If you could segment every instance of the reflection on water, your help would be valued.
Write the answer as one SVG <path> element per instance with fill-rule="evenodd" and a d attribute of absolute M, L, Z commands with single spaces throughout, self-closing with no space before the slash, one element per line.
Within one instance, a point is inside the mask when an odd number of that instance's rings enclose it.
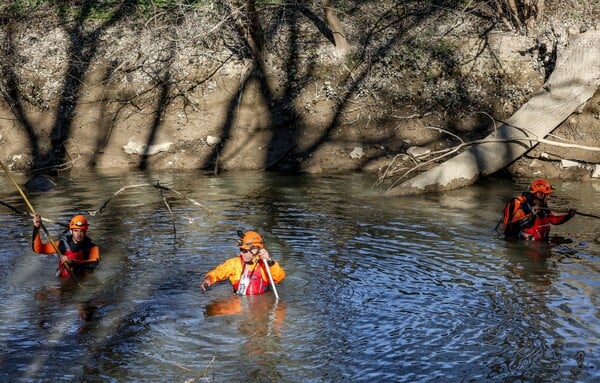
<path fill-rule="evenodd" d="M 0 285 L 0 380 L 22 382 L 41 381 L 310 382 L 382 381 L 405 382 L 519 381 L 590 382 L 598 377 L 600 365 L 599 343 L 600 293 L 597 234 L 600 222 L 579 216 L 552 231 L 574 242 L 555 246 L 502 241 L 494 231 L 506 200 L 526 187 L 498 179 L 442 195 L 381 199 L 371 188 L 374 178 L 365 175 L 289 176 L 270 174 L 230 174 L 219 177 L 161 173 L 155 174 L 100 175 L 78 174 L 57 181 L 57 190 L 30 195 L 33 204 L 47 217 L 66 223 L 73 213 L 97 210 L 115 192 L 125 185 L 146 184 L 123 192 L 113 198 L 102 213 L 90 218 L 90 235 L 101 247 L 102 265 L 78 287 L 54 277 L 56 257 L 33 254 L 30 247 L 31 223 L 8 209 L 0 209 Z M 198 287 L 205 273 L 235 253 L 236 229 L 256 229 L 264 234 L 270 254 L 282 263 L 288 276 L 278 287 L 279 302 L 270 294 L 252 297 L 233 296 L 229 283 L 217 284 L 205 293 Z M 553 203 L 560 207 L 575 206 L 597 215 L 600 208 L 594 183 L 567 183 L 557 186 Z M 0 178 L 2 201 L 27 211 L 17 193 L 5 179 Z M 204 205 L 211 213 L 176 195 L 151 186 L 157 181 Z M 51 232 L 59 234 L 63 228 L 48 225 Z"/>

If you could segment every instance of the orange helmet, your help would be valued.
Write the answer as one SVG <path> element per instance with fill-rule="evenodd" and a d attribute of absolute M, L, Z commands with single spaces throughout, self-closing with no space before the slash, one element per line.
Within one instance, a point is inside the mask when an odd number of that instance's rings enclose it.
<path fill-rule="evenodd" d="M 75 215 L 71 220 L 69 224 L 69 229 L 79 229 L 85 231 L 87 231 L 89 226 L 88 223 L 87 219 L 82 215 Z"/>
<path fill-rule="evenodd" d="M 248 250 L 253 247 L 260 248 L 264 248 L 264 242 L 261 236 L 257 232 L 253 231 L 247 231 L 243 236 L 238 243 L 238 246 L 242 249 Z"/>
<path fill-rule="evenodd" d="M 544 194 L 548 194 L 552 193 L 552 187 L 547 181 L 542 179 L 538 179 L 538 180 L 533 181 L 531 185 L 530 186 L 529 191 L 533 193 L 540 192 Z"/>

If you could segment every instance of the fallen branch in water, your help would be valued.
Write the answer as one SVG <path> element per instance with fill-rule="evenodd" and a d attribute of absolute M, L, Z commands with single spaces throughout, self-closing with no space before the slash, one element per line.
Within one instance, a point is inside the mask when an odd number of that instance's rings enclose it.
<path fill-rule="evenodd" d="M 153 186 L 160 189 L 169 191 L 173 193 L 190 202 L 196 206 L 200 207 L 210 213 L 212 213 L 212 211 L 196 201 L 188 197 L 177 191 L 165 186 L 161 185 L 158 182 Z"/>
<path fill-rule="evenodd" d="M 127 190 L 135 188 L 149 187 L 153 187 L 159 189 L 161 198 L 163 202 L 166 206 L 171 216 L 171 220 L 173 229 L 174 239 L 176 239 L 176 227 L 175 223 L 174 214 L 166 197 L 164 193 L 165 191 L 173 193 L 179 197 L 179 198 L 184 199 L 190 202 L 195 206 L 197 206 L 212 214 L 212 211 L 196 201 L 175 190 L 160 184 L 158 181 L 154 184 L 137 184 L 125 186 L 120 188 L 110 197 L 97 209 L 93 211 L 88 212 L 89 215 L 94 216 L 100 213 L 107 207 L 111 200 L 121 193 Z"/>
<path fill-rule="evenodd" d="M 161 188 L 160 191 L 161 197 L 169 212 L 171 216 L 172 227 L 173 227 L 174 240 L 176 240 L 176 228 L 174 220 L 174 215 L 166 198 L 163 191 L 166 190 Z"/>
<path fill-rule="evenodd" d="M 162 185 L 157 181 L 155 184 L 137 184 L 125 186 L 120 188 L 97 209 L 93 211 L 88 212 L 89 215 L 94 216 L 100 213 L 104 210 L 111 200 L 119 194 L 126 190 L 134 188 L 147 187 L 153 187 L 161 190 L 161 199 L 162 197 L 162 190 L 166 190 L 175 194 L 181 198 L 186 200 L 212 214 L 212 211 L 204 206 L 198 202 L 188 197 L 181 193 L 166 186 Z"/>
<path fill-rule="evenodd" d="M 130 185 L 122 187 L 119 189 L 109 198 L 101 205 L 101 207 L 93 211 L 88 212 L 89 215 L 94 216 L 97 214 L 101 213 L 111 200 L 119 194 L 124 191 L 129 189 L 142 187 L 153 186 L 149 184 L 138 184 L 136 185 Z"/>
<path fill-rule="evenodd" d="M 201 378 L 209 376 L 208 375 L 209 369 L 212 365 L 214 363 L 215 357 L 214 355 L 212 359 L 212 360 L 202 373 L 192 378 L 188 379 L 185 380 L 184 383 L 193 383 L 197 381 Z M 182 367 L 184 366 L 177 366 L 185 370 L 189 371 L 189 369 Z"/>
<path fill-rule="evenodd" d="M 31 213 L 22 211 L 14 207 L 9 204 L 2 201 L 0 201 L 0 205 L 6 206 L 6 207 L 10 209 L 16 213 L 25 217 L 32 218 L 34 217 Z M 68 227 L 70 226 L 67 224 L 58 222 L 54 220 L 42 217 L 42 222 L 47 222 L 58 225 L 69 228 Z"/>
<path fill-rule="evenodd" d="M 164 193 L 164 191 L 173 193 L 182 199 L 186 200 L 194 205 L 203 209 L 212 215 L 212 211 L 196 201 L 173 189 L 156 182 L 155 184 L 137 184 L 124 186 L 120 188 L 97 209 L 86 213 L 91 216 L 95 216 L 103 212 L 104 210 L 113 199 L 124 191 L 135 188 L 148 187 L 153 187 L 160 190 L 161 198 L 165 204 L 171 216 L 174 236 L 176 236 L 176 226 L 174 220 L 174 214 Z M 8 208 L 18 214 L 25 217 L 32 218 L 32 214 L 27 212 L 22 211 L 11 205 L 0 200 L 0 205 L 6 206 Z M 68 228 L 69 224 L 62 223 L 46 218 L 42 217 L 42 222 L 47 222 L 59 225 Z"/>
<path fill-rule="evenodd" d="M 29 213 L 21 211 L 14 207 L 9 204 L 2 201 L 0 201 L 0 204 L 7 207 L 12 210 L 16 213 L 20 215 L 27 216 L 27 217 L 31 216 Z"/>

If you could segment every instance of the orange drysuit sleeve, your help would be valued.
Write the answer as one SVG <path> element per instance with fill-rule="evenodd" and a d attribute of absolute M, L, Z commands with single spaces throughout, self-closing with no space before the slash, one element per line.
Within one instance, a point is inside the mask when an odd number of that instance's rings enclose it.
<path fill-rule="evenodd" d="M 211 285 L 221 280 L 229 279 L 232 285 L 235 285 L 240 279 L 243 269 L 243 262 L 240 257 L 235 257 L 227 260 L 223 263 L 207 273 L 204 277 L 209 279 Z M 285 278 L 285 271 L 276 260 L 271 267 L 270 265 L 270 271 L 274 282 L 278 284 Z M 268 277 L 264 271 L 263 267 L 259 267 L 263 280 L 268 281 Z"/>
<path fill-rule="evenodd" d="M 53 254 L 57 253 L 55 248 L 51 242 L 45 243 L 42 242 L 40 233 L 38 228 L 34 228 L 32 246 L 34 252 L 42 254 Z M 71 262 L 73 263 L 80 264 L 92 262 L 98 262 L 100 259 L 99 248 L 97 245 L 93 245 L 89 250 L 88 258 L 85 260 L 78 260 L 72 259 Z M 60 241 L 55 241 L 56 247 L 58 248 L 60 244 Z"/>

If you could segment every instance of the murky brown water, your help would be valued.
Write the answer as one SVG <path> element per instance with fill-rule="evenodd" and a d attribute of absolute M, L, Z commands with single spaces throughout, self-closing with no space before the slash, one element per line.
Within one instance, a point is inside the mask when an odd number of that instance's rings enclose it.
<path fill-rule="evenodd" d="M 210 208 L 212 214 L 165 190 L 170 213 L 159 190 L 150 186 L 127 189 L 112 199 L 103 212 L 91 218 L 90 236 L 102 246 L 102 265 L 78 287 L 54 277 L 56 257 L 33 254 L 30 244 L 31 222 L 0 205 L 0 302 L 0 381 L 171 382 L 350 382 L 482 382 L 592 382 L 600 376 L 600 276 L 599 220 L 577 217 L 565 225 L 554 227 L 552 233 L 574 239 L 574 243 L 554 247 L 507 243 L 493 232 L 506 199 L 526 187 L 497 179 L 446 194 L 414 198 L 382 199 L 373 194 L 371 176 L 357 175 L 291 177 L 271 174 L 229 174 L 214 179 L 192 173 L 158 174 L 147 176 L 136 174 L 122 175 L 76 174 L 58 181 L 58 188 L 52 192 L 28 194 L 35 207 L 47 217 L 66 223 L 72 214 L 98 209 L 121 186 L 159 182 Z M 268 248 L 289 273 L 279 288 L 279 302 L 272 296 L 235 297 L 226 281 L 203 293 L 198 287 L 204 273 L 235 253 L 236 228 L 256 229 L 265 235 Z M 567 183 L 557 186 L 552 204 L 563 208 L 571 206 L 600 215 L 600 183 Z M 25 205 L 6 177 L 0 177 L 0 200 L 26 211 Z M 62 228 L 49 224 L 48 229 L 58 237 Z"/>

